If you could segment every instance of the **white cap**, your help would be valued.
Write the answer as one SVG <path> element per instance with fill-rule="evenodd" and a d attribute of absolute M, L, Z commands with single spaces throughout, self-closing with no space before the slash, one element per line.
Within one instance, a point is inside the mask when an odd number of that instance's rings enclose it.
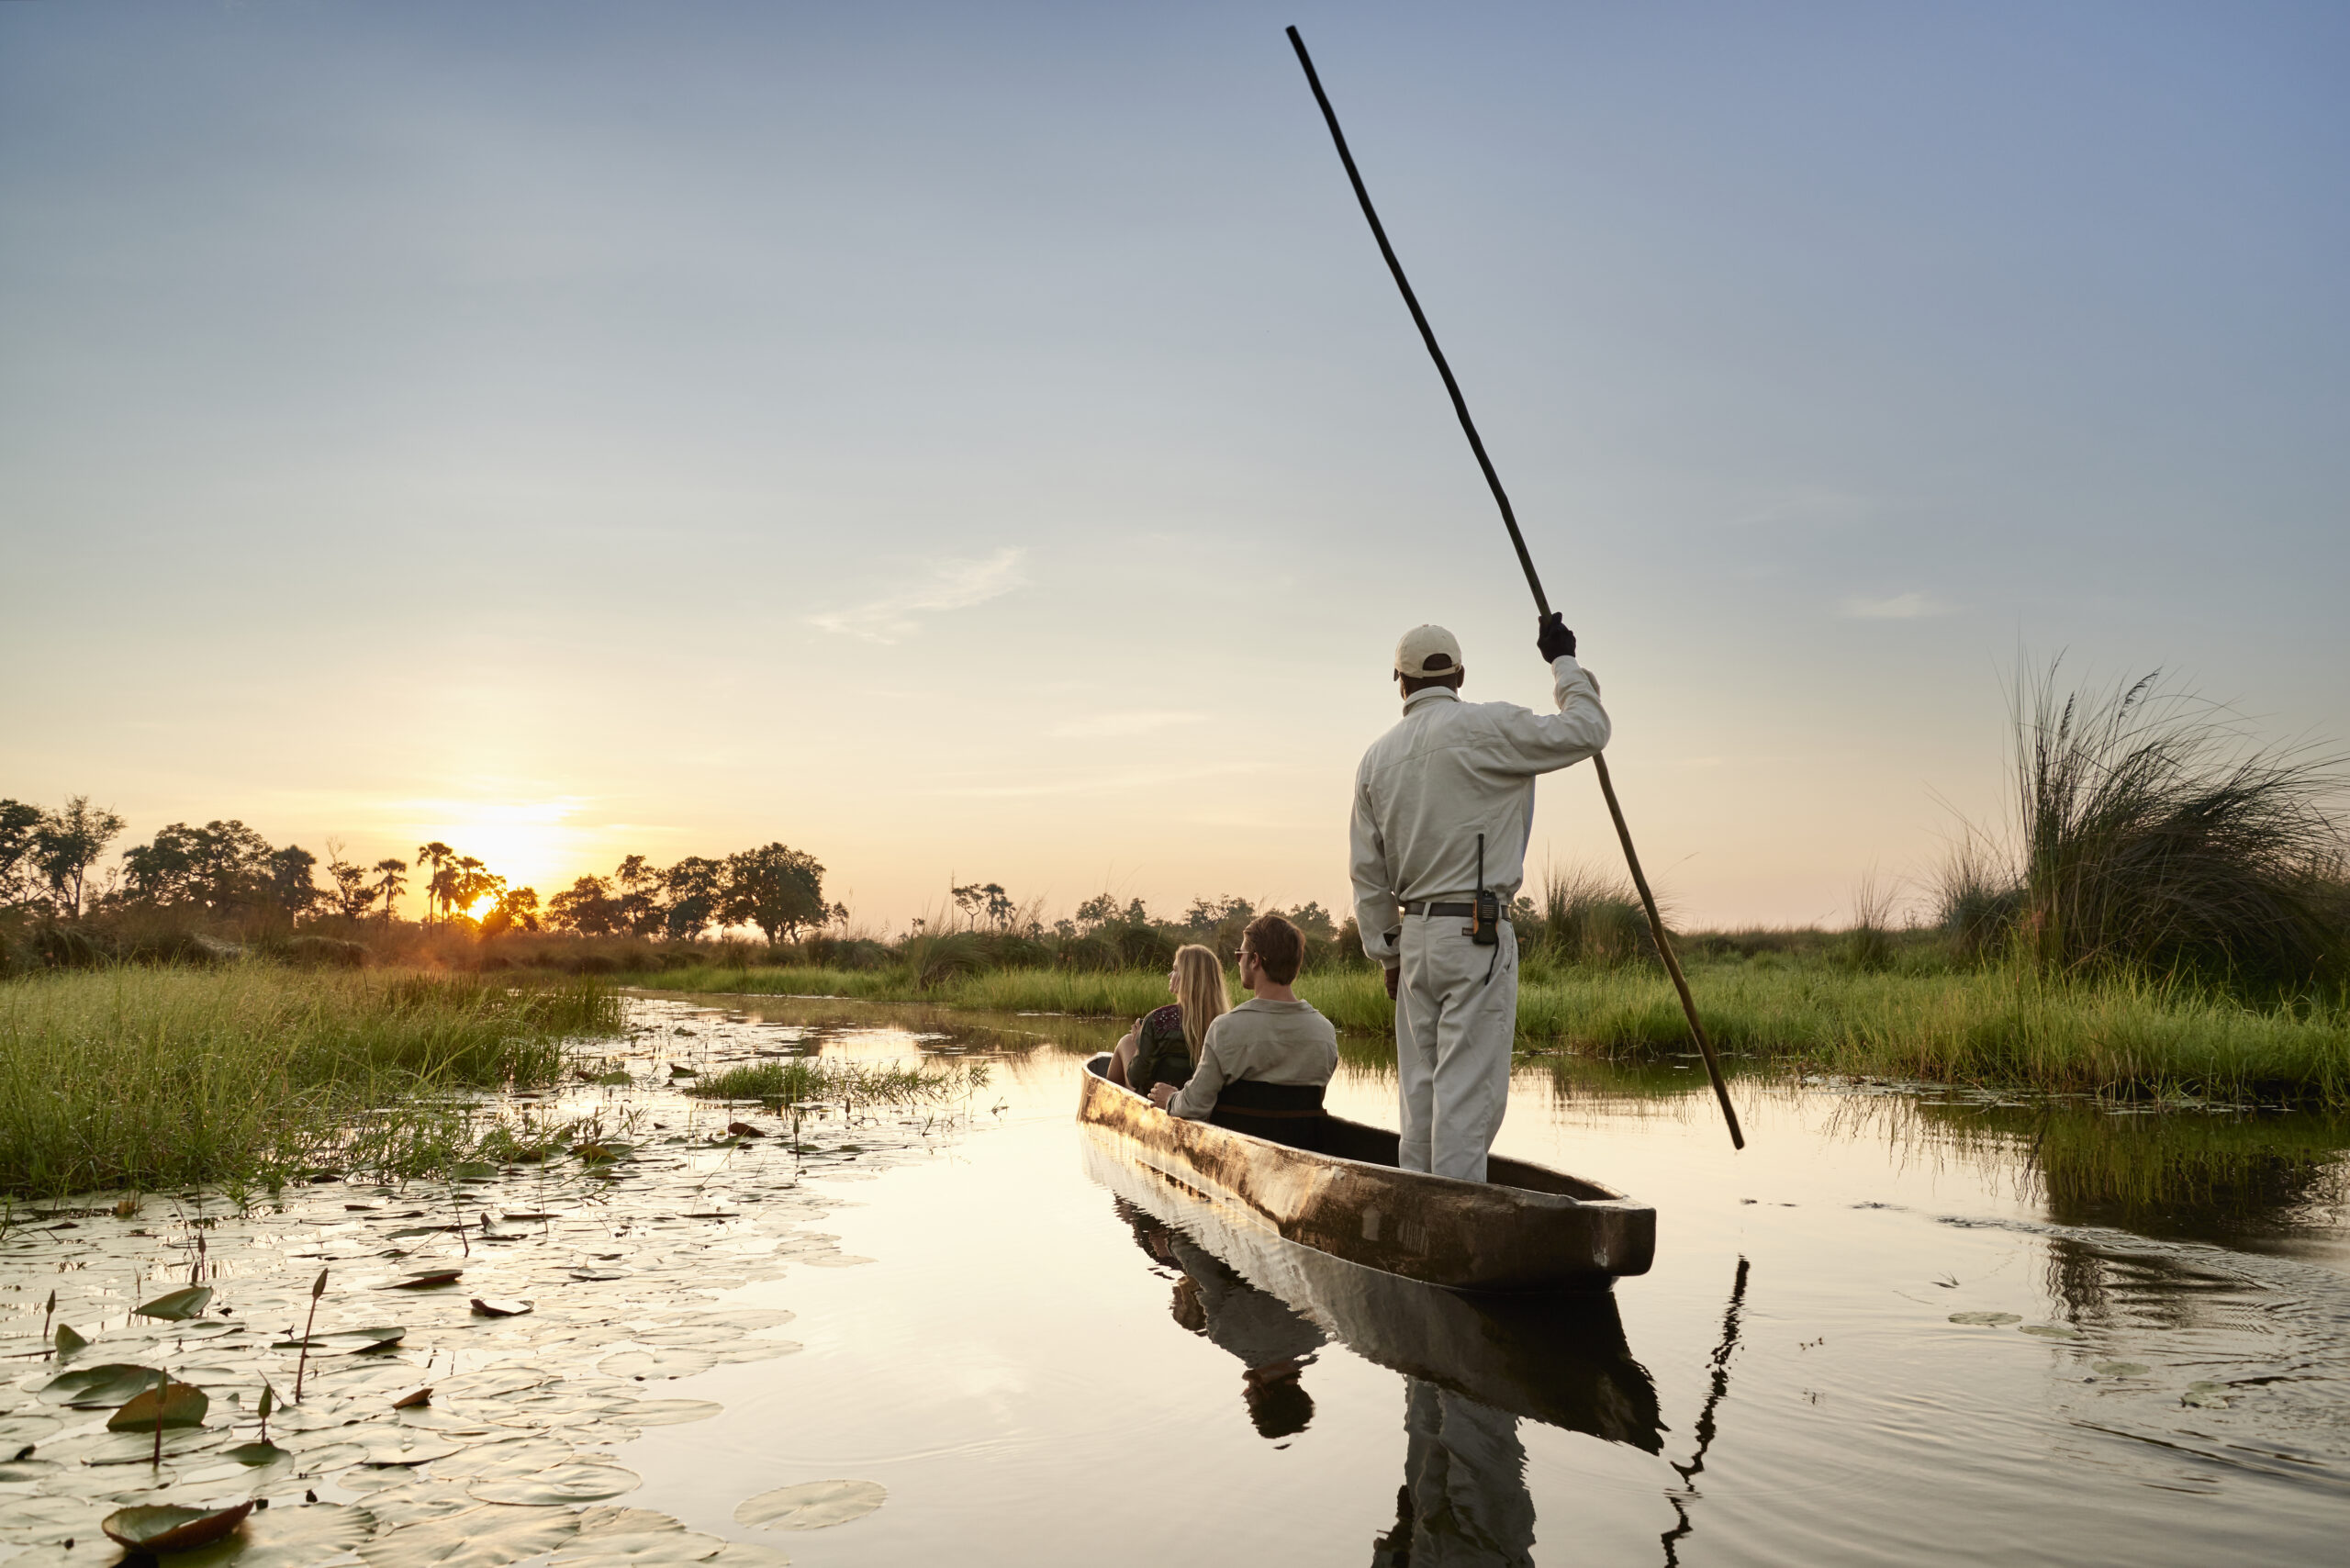
<path fill-rule="evenodd" d="M 1456 638 L 1447 629 L 1432 624 L 1425 624 L 1407 631 L 1398 642 L 1395 657 L 1395 673 L 1411 677 L 1438 677 L 1455 674 L 1461 669 L 1461 650 Z"/>

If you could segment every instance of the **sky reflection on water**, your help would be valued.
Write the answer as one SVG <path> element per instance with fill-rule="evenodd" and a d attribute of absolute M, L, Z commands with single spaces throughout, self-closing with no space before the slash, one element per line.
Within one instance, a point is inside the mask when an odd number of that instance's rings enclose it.
<path fill-rule="evenodd" d="M 819 1476 L 865 1476 L 889 1486 L 890 1505 L 853 1525 L 792 1538 L 798 1562 L 1182 1561 L 1416 1562 L 2307 1561 L 2330 1553 L 2350 1512 L 2350 1302 L 2340 1124 L 2316 1118 L 2112 1117 L 2086 1105 L 2009 1105 L 1750 1076 L 1739 1087 L 1751 1146 L 1733 1156 L 1694 1073 L 1546 1058 L 1519 1070 L 1499 1149 L 1600 1179 L 1659 1207 L 1657 1267 L 1618 1286 L 1603 1324 L 1485 1329 L 1477 1377 L 1407 1349 L 1435 1333 L 1255 1250 L 1107 1157 L 1073 1121 L 1080 1062 L 1117 1030 L 1069 1019 L 968 1019 L 848 1003 L 727 1000 L 751 1017 L 811 1025 L 827 1051 L 999 1050 L 979 1126 L 934 1157 L 833 1192 L 853 1201 L 825 1222 L 870 1268 L 804 1272 L 740 1292 L 742 1304 L 789 1306 L 810 1353 L 668 1385 L 729 1405 L 719 1421 L 644 1436 L 624 1454 L 647 1483 L 634 1502 L 697 1521 L 766 1486 Z M 1392 1081 L 1369 1042 L 1351 1047 L 1331 1099 L 1341 1114 L 1393 1126 Z M 1250 1346 L 1299 1364 L 1283 1409 L 1269 1424 Z"/>

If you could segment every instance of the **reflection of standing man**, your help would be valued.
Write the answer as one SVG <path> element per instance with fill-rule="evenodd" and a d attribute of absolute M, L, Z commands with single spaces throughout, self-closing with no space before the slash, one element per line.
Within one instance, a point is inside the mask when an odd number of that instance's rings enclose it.
<path fill-rule="evenodd" d="M 1516 1417 L 1421 1379 L 1406 1378 L 1406 1482 L 1398 1497 L 1398 1520 L 1393 1530 L 1373 1543 L 1372 1568 L 1530 1568 L 1536 1514 L 1525 1481 L 1525 1454 Z"/>
<path fill-rule="evenodd" d="M 1384 967 L 1389 995 L 1395 999 L 1403 1168 L 1472 1181 L 1484 1181 L 1487 1154 L 1505 1111 L 1517 990 L 1516 936 L 1505 918 L 1489 933 L 1472 930 L 1478 894 L 1489 891 L 1505 915 L 1521 885 L 1537 777 L 1582 761 L 1606 747 L 1611 730 L 1595 682 L 1576 663 L 1574 635 L 1554 613 L 1539 628 L 1537 646 L 1552 667 L 1557 713 L 1545 715 L 1510 703 L 1464 703 L 1457 696 L 1464 675 L 1458 641 L 1443 628 L 1427 624 L 1405 633 L 1397 647 L 1394 672 L 1404 696 L 1404 718 L 1368 750 L 1358 771 L 1350 834 L 1355 911 L 1365 951 Z"/>

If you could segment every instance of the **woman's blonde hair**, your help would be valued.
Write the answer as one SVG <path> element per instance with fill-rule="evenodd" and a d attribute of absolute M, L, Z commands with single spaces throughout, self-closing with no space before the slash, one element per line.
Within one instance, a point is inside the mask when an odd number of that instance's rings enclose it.
<path fill-rule="evenodd" d="M 1179 947 L 1173 958 L 1177 979 L 1176 994 L 1181 1009 L 1183 1032 L 1189 1052 L 1196 1062 L 1200 1058 L 1203 1038 L 1210 1023 L 1230 1009 L 1224 968 L 1212 948 L 1194 943 Z"/>

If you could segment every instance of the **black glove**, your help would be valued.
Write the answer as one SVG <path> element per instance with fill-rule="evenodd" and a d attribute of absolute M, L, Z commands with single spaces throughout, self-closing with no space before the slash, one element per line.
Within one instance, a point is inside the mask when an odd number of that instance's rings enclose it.
<path fill-rule="evenodd" d="M 1540 621 L 1538 633 L 1538 647 L 1545 662 L 1552 662 L 1560 657 L 1574 655 L 1577 644 L 1575 633 L 1564 624 L 1561 613 L 1553 611 Z"/>

